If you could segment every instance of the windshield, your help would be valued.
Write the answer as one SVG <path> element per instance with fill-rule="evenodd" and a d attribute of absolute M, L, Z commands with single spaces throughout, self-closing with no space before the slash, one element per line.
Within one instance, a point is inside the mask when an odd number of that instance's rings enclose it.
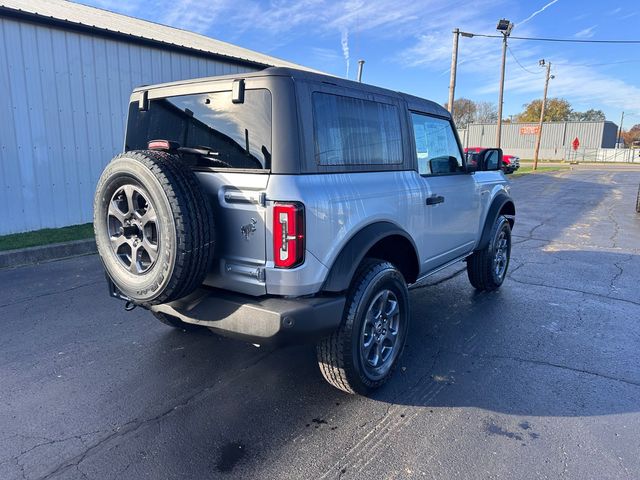
<path fill-rule="evenodd" d="M 160 139 L 178 143 L 180 147 L 195 148 L 206 151 L 209 156 L 214 158 L 218 167 L 252 169 L 270 169 L 271 157 L 271 94 L 267 89 L 246 90 L 243 103 L 233 103 L 231 91 L 178 96 L 150 100 L 148 110 L 140 112 L 137 101 L 130 104 L 125 150 L 146 149 L 149 141 Z"/>

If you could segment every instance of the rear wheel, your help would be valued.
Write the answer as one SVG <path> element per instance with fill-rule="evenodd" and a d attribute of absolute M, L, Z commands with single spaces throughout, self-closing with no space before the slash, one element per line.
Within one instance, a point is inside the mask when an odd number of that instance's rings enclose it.
<path fill-rule="evenodd" d="M 505 278 L 510 260 L 511 244 L 511 229 L 508 219 L 504 216 L 500 215 L 495 221 L 490 234 L 490 240 L 487 246 L 482 250 L 474 252 L 467 260 L 467 270 L 469 281 L 476 289 L 490 291 L 499 288 L 502 284 Z"/>
<path fill-rule="evenodd" d="M 636 208 L 636 212 L 640 213 L 640 185 L 639 187 L 637 197 Z"/>
<path fill-rule="evenodd" d="M 322 374 L 331 385 L 348 393 L 366 394 L 384 384 L 391 376 L 396 367 L 404 347 L 409 326 L 409 299 L 407 286 L 403 276 L 391 263 L 367 258 L 356 274 L 348 295 L 341 327 L 329 337 L 322 340 L 317 344 L 317 357 Z"/>

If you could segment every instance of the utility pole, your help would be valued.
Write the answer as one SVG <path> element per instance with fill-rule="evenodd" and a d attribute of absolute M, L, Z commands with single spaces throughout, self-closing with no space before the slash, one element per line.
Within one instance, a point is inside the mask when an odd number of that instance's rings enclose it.
<path fill-rule="evenodd" d="M 453 41 L 452 56 L 450 74 L 449 94 L 448 99 L 448 110 L 452 117 L 454 112 L 454 101 L 456 80 L 457 68 L 458 43 L 459 39 L 460 31 L 457 27 L 453 31 Z"/>
<path fill-rule="evenodd" d="M 618 138 L 616 144 L 616 148 L 618 148 L 620 143 L 621 143 L 622 138 L 623 126 L 624 116 L 624 112 L 623 110 L 621 117 L 618 135 Z"/>
<path fill-rule="evenodd" d="M 362 60 L 358 60 L 358 64 L 357 81 L 360 82 L 362 81 L 363 66 L 365 62 L 365 61 L 361 59 Z"/>
<path fill-rule="evenodd" d="M 542 103 L 541 108 L 541 113 L 538 128 L 534 155 L 533 170 L 537 170 L 538 159 L 543 125 L 543 122 L 545 111 L 549 80 L 554 77 L 550 75 L 551 65 L 551 61 L 546 64 L 546 75 L 544 91 Z M 545 61 L 543 58 L 539 63 L 540 66 L 545 66 Z"/>
<path fill-rule="evenodd" d="M 501 143 L 501 131 L 502 121 L 503 101 L 505 74 L 507 46 L 507 39 L 514 25 L 509 20 L 501 19 L 496 28 L 503 36 L 502 60 L 498 107 L 497 129 L 496 138 L 496 147 L 500 149 Z"/>

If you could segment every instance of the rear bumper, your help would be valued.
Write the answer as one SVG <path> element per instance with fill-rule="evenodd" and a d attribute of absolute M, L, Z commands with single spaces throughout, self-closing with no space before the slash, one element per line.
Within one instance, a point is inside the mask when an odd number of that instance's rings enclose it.
<path fill-rule="evenodd" d="M 332 333 L 340 325 L 345 302 L 345 296 L 325 296 L 291 299 L 279 297 L 258 298 L 211 288 L 200 288 L 190 295 L 174 302 L 152 306 L 150 310 L 174 316 L 187 323 L 205 326 L 223 335 L 258 344 L 292 344 L 316 341 Z"/>

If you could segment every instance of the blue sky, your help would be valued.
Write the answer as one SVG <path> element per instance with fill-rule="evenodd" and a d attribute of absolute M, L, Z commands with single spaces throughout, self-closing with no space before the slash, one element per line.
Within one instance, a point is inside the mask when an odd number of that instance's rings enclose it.
<path fill-rule="evenodd" d="M 640 5 L 636 0 L 607 1 L 591 0 L 473 0 L 351 0 L 340 2 L 324 0 L 277 0 L 267 1 L 245 0 L 127 0 L 82 0 L 83 3 L 193 31 L 331 73 L 335 75 L 355 77 L 358 58 L 366 61 L 363 80 L 369 83 L 403 91 L 444 103 L 447 98 L 453 27 L 475 33 L 493 34 L 498 19 L 506 17 L 516 24 L 512 35 L 589 39 L 639 39 Z M 523 104 L 541 96 L 544 84 L 544 69 L 537 65 L 540 58 L 551 61 L 555 79 L 550 82 L 549 95 L 567 98 L 576 110 L 602 109 L 610 120 L 619 123 L 621 111 L 625 111 L 625 128 L 640 121 L 640 45 L 610 45 L 552 43 L 511 40 L 507 64 L 504 117 L 521 112 Z M 501 46 L 499 38 L 460 38 L 459 63 L 456 96 L 497 103 Z"/>

